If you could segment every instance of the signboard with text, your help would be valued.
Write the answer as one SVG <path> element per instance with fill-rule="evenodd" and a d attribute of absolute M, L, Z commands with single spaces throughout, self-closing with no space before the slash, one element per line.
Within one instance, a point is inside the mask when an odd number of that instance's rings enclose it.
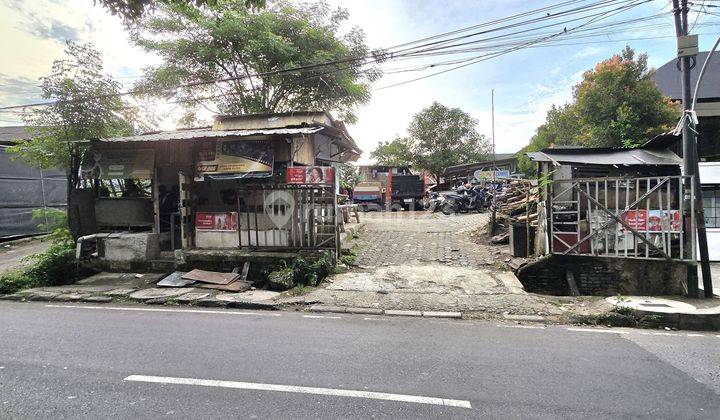
<path fill-rule="evenodd" d="M 274 157 L 272 145 L 269 141 L 243 140 L 234 139 L 230 140 L 217 140 L 205 141 L 200 144 L 196 154 L 197 170 L 198 175 L 211 174 L 252 174 L 256 176 L 271 176 L 273 171 Z"/>
<path fill-rule="evenodd" d="M 237 231 L 238 227 L 238 212 L 197 212 L 196 215 L 195 226 L 197 230 L 214 231 Z"/>
<path fill-rule="evenodd" d="M 286 174 L 286 182 L 289 184 L 298 184 L 302 185 L 317 184 L 332 186 L 335 184 L 334 173 L 334 168 L 330 167 L 314 166 L 307 167 L 288 167 Z"/>
<path fill-rule="evenodd" d="M 658 232 L 681 232 L 681 213 L 677 210 L 631 210 L 621 213 L 621 219 L 632 228 L 639 231 Z"/>

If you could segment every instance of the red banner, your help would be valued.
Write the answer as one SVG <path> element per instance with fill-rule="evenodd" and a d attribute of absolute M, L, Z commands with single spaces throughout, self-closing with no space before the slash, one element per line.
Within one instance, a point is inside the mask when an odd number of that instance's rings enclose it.
<path fill-rule="evenodd" d="M 197 212 L 195 226 L 197 230 L 233 231 L 237 231 L 238 227 L 238 214 L 235 212 L 220 213 L 210 212 Z"/>
<path fill-rule="evenodd" d="M 286 182 L 289 184 L 300 184 L 304 185 L 309 184 L 321 184 L 330 186 L 334 185 L 334 168 L 330 167 L 310 166 L 312 167 L 288 167 L 286 174 Z"/>
<path fill-rule="evenodd" d="M 639 231 L 660 232 L 680 232 L 681 224 L 681 213 L 677 210 L 666 211 L 660 210 L 646 210 L 632 210 L 621 213 L 621 219 L 632 228 Z"/>

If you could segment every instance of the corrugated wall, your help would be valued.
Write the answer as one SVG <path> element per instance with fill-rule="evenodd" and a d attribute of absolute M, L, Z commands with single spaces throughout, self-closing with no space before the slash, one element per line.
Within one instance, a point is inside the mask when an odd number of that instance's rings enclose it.
<path fill-rule="evenodd" d="M 49 207 L 64 209 L 66 205 L 66 177 L 63 172 L 54 170 L 50 171 L 45 171 L 27 166 L 22 161 L 13 161 L 7 152 L 6 147 L 0 145 L 0 238 L 29 235 L 39 233 L 37 226 L 38 222 L 32 219 L 32 211 L 38 208 Z"/>

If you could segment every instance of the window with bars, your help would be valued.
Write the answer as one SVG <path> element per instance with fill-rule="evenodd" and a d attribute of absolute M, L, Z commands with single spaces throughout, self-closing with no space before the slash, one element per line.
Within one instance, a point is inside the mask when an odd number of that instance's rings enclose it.
<path fill-rule="evenodd" d="M 705 223 L 707 228 L 713 228 L 720 227 L 720 185 L 716 185 L 712 186 L 702 186 L 702 195 Z"/>

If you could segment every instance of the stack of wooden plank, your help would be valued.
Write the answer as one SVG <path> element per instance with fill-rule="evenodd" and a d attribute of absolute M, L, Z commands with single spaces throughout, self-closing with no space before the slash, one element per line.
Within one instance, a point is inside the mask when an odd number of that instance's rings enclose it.
<path fill-rule="evenodd" d="M 523 179 L 511 180 L 505 187 L 504 193 L 498 197 L 497 202 L 499 211 L 509 216 L 511 222 L 525 222 L 529 220 L 533 226 L 537 224 L 537 206 L 539 199 L 539 191 L 537 186 L 534 181 Z"/>

